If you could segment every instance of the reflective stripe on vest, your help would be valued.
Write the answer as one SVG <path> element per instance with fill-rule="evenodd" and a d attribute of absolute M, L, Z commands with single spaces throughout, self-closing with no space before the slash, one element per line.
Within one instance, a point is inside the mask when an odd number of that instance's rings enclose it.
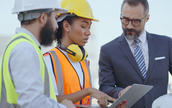
<path fill-rule="evenodd" d="M 59 49 L 55 48 L 50 51 L 49 50 L 49 54 L 51 58 L 53 63 L 54 73 L 56 80 L 58 89 L 58 93 L 61 95 L 70 94 L 74 93 L 78 91 L 80 91 L 85 88 L 90 88 L 92 86 L 91 83 L 91 78 L 89 69 L 88 64 L 89 63 L 85 60 L 81 61 L 80 63 L 84 76 L 84 83 L 83 87 L 81 87 L 78 75 L 77 74 L 77 73 L 70 62 L 66 57 Z M 89 105 L 90 103 L 90 96 L 86 96 L 88 97 L 83 98 L 81 102 L 77 102 L 74 104 L 82 104 Z"/>
<path fill-rule="evenodd" d="M 24 33 L 21 33 L 14 35 L 11 41 L 8 45 L 3 56 L 3 58 L 1 66 L 2 66 L 0 70 L 0 94 L 2 94 L 1 92 L 2 88 L 4 92 L 2 93 L 7 93 L 3 95 L 6 97 L 2 97 L 2 98 L 6 98 L 7 103 L 10 104 L 17 104 L 17 102 L 18 94 L 17 94 L 13 83 L 11 77 L 11 75 L 8 69 L 9 60 L 12 49 L 17 45 L 22 42 L 26 42 L 30 44 L 35 48 L 36 52 L 38 55 L 40 62 L 40 72 L 44 85 L 44 94 L 49 97 L 49 96 L 53 99 L 57 101 L 56 98 L 53 86 L 51 79 L 51 77 L 48 72 L 45 65 L 41 51 L 37 45 L 32 38 L 28 35 Z M 0 96 L 0 107 L 1 105 L 3 100 Z M 4 83 L 4 88 L 3 86 Z"/>

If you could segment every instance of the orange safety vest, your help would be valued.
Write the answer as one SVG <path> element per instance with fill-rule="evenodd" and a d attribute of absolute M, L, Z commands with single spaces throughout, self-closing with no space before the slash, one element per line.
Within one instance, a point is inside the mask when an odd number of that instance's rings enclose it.
<path fill-rule="evenodd" d="M 84 60 L 80 62 L 81 67 L 83 72 L 83 78 L 84 82 L 82 87 L 79 80 L 79 77 L 76 71 L 66 56 L 57 48 L 54 48 L 50 51 L 44 54 L 44 56 L 49 55 L 50 55 L 51 60 L 53 65 L 53 70 L 55 77 L 58 90 L 59 95 L 66 95 L 74 93 L 80 91 L 85 88 L 90 88 L 91 86 L 91 80 L 90 73 L 88 65 L 89 65 L 87 60 Z M 90 105 L 90 96 L 88 96 L 77 102 L 74 104 Z"/>

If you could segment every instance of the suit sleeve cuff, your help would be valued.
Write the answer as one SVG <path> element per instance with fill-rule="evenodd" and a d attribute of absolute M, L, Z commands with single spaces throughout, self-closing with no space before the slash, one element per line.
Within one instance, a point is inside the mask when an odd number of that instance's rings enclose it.
<path fill-rule="evenodd" d="M 119 98 L 121 90 L 122 90 L 124 89 L 119 87 L 117 88 L 116 89 L 116 90 L 113 95 L 114 98 Z"/>

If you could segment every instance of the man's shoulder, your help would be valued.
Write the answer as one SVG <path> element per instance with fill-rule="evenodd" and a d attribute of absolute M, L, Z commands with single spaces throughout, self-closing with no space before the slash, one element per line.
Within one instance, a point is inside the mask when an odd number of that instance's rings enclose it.
<path fill-rule="evenodd" d="M 21 42 L 19 43 L 15 46 L 14 47 L 12 50 L 11 54 L 18 53 L 26 54 L 33 55 L 31 54 L 36 54 L 36 51 L 33 45 L 27 42 Z"/>
<path fill-rule="evenodd" d="M 172 38 L 169 36 L 159 34 L 151 33 L 146 33 L 149 35 L 147 36 L 151 36 L 151 38 L 159 40 L 167 40 Z"/>

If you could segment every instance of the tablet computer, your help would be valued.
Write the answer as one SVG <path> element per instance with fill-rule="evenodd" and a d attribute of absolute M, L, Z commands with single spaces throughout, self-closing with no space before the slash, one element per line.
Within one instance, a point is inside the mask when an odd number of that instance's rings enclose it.
<path fill-rule="evenodd" d="M 130 108 L 131 107 L 140 99 L 149 91 L 154 87 L 150 85 L 135 84 L 133 84 L 132 87 L 127 90 L 125 94 L 124 94 L 120 97 L 113 103 L 112 104 L 112 105 L 107 108 L 116 108 L 117 106 L 118 105 L 124 101 L 125 99 L 127 102 L 127 108 Z"/>

